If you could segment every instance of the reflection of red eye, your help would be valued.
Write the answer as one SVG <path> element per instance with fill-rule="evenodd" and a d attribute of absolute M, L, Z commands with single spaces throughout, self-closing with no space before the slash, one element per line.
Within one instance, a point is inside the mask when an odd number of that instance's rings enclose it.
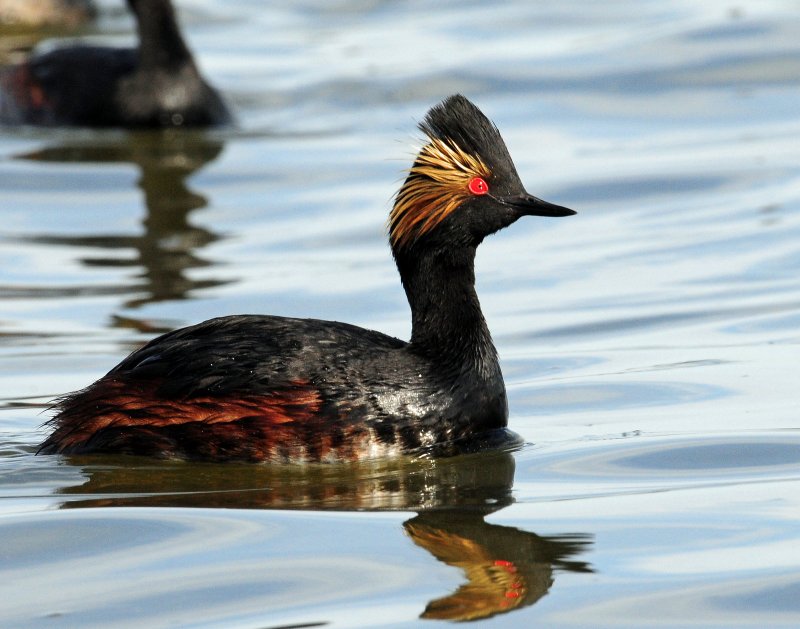
<path fill-rule="evenodd" d="M 479 177 L 473 177 L 468 184 L 468 188 L 470 192 L 474 195 L 484 195 L 489 193 L 489 187 L 487 183 L 483 178 Z"/>

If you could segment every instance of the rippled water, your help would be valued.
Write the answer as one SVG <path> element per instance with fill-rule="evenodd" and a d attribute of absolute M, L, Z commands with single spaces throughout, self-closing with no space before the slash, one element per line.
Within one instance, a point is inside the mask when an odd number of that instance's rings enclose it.
<path fill-rule="evenodd" d="M 800 626 L 800 411 L 797 364 L 800 318 L 800 3 L 792 1 L 481 3 L 303 2 L 284 8 L 251 1 L 178 1 L 186 33 L 209 78 L 226 94 L 238 114 L 238 128 L 210 133 L 135 134 L 76 130 L 0 129 L 0 625 L 13 627 L 172 626 L 235 627 L 432 625 L 438 619 L 482 619 L 480 625 L 571 627 Z M 580 211 L 571 219 L 527 219 L 484 243 L 478 257 L 479 293 L 502 359 L 510 397 L 511 426 L 529 442 L 522 450 L 439 461 L 383 462 L 309 469 L 163 463 L 130 459 L 34 457 L 48 401 L 103 374 L 132 349 L 159 332 L 221 314 L 259 312 L 345 320 L 406 338 L 409 314 L 385 240 L 384 224 L 390 201 L 413 152 L 414 124 L 432 104 L 456 90 L 469 95 L 496 121 L 531 192 Z M 129 42 L 131 24 L 115 2 L 109 1 L 91 36 Z"/>

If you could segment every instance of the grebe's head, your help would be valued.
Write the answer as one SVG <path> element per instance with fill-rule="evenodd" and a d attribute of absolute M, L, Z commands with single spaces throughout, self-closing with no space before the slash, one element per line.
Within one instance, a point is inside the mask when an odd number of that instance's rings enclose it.
<path fill-rule="evenodd" d="M 575 214 L 573 210 L 540 200 L 525 191 L 504 142 L 497 128 L 476 106 L 463 96 L 455 94 L 432 108 L 419 126 L 427 138 L 396 198 L 389 220 L 389 237 L 395 254 L 421 246 L 438 247 L 476 246 L 487 236 L 509 225 L 522 216 L 529 215 L 557 217 Z"/>

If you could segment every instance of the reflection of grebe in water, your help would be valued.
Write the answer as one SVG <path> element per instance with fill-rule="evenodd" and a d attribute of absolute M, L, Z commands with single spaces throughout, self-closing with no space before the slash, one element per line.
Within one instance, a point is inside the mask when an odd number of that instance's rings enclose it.
<path fill-rule="evenodd" d="M 575 558 L 588 550 L 592 537 L 582 534 L 540 536 L 518 528 L 487 523 L 484 517 L 511 504 L 515 459 L 505 452 L 487 452 L 473 455 L 433 460 L 404 459 L 336 465 L 294 466 L 223 464 L 187 464 L 128 457 L 69 457 L 87 479 L 86 483 L 60 490 L 64 508 L 138 506 L 242 508 L 292 510 L 379 511 L 417 511 L 417 515 L 403 523 L 404 534 L 439 561 L 461 570 L 464 581 L 450 595 L 433 597 L 420 615 L 427 619 L 474 620 L 517 610 L 533 604 L 547 594 L 560 572 L 591 572 L 588 564 Z"/>
<path fill-rule="evenodd" d="M 520 439 L 507 429 L 508 410 L 505 387 L 497 355 L 475 291 L 474 258 L 482 239 L 526 216 L 567 216 L 575 213 L 527 194 L 497 128 L 467 99 L 457 94 L 431 109 L 421 126 L 427 138 L 397 196 L 389 220 L 390 244 L 411 309 L 412 331 L 410 343 L 345 323 L 258 315 L 220 317 L 158 337 L 131 355 L 91 386 L 61 399 L 51 423 L 53 431 L 39 449 L 43 454 L 116 453 L 209 460 L 233 460 L 302 463 L 343 461 L 409 454 L 450 455 Z"/>
<path fill-rule="evenodd" d="M 554 582 L 554 571 L 591 572 L 590 565 L 570 558 L 585 550 L 591 539 L 584 535 L 564 535 L 543 537 L 517 528 L 486 523 L 482 514 L 468 511 L 444 511 L 424 512 L 404 523 L 404 529 L 415 544 L 427 550 L 440 561 L 463 570 L 467 581 L 451 594 L 431 601 L 422 614 L 423 618 L 446 620 L 476 620 L 534 604 L 547 593 Z"/>
<path fill-rule="evenodd" d="M 40 244 L 98 249 L 109 254 L 85 256 L 82 260 L 83 264 L 94 267 L 129 267 L 141 270 L 140 281 L 111 286 L 91 285 L 79 289 L 84 293 L 136 294 L 126 298 L 125 307 L 134 307 L 160 301 L 185 299 L 195 290 L 224 284 L 221 280 L 189 278 L 186 271 L 209 264 L 198 256 L 198 251 L 219 238 L 215 234 L 192 223 L 190 216 L 192 212 L 205 206 L 207 199 L 187 188 L 186 181 L 189 176 L 217 157 L 222 150 L 222 143 L 200 132 L 138 132 L 112 138 L 94 138 L 91 143 L 77 143 L 47 148 L 23 155 L 18 158 L 46 162 L 134 163 L 140 170 L 139 186 L 143 192 L 146 212 L 142 235 L 100 234 L 69 236 L 39 234 L 28 239 Z"/>

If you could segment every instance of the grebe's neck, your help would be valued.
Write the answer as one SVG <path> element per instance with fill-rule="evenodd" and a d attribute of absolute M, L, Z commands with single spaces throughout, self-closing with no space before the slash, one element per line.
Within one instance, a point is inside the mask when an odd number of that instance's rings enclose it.
<path fill-rule="evenodd" d="M 181 35 L 170 0 L 129 0 L 129 4 L 136 17 L 140 43 L 138 51 L 140 68 L 145 69 L 163 69 L 167 67 L 178 67 L 188 63 L 193 65 L 192 56 Z"/>
<path fill-rule="evenodd" d="M 443 366 L 462 372 L 471 372 L 486 380 L 500 377 L 497 355 L 475 290 L 474 261 L 476 251 L 474 247 L 461 247 L 457 249 L 395 250 L 395 258 L 412 312 L 412 331 L 410 349 Z"/>

